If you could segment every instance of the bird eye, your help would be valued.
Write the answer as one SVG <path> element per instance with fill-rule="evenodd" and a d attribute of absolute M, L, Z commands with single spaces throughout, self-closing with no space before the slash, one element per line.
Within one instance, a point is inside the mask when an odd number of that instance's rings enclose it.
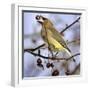
<path fill-rule="evenodd" d="M 45 20 L 47 19 L 43 17 L 43 20 Z"/>
<path fill-rule="evenodd" d="M 36 20 L 39 20 L 40 18 L 40 16 L 38 14 L 36 17 Z"/>

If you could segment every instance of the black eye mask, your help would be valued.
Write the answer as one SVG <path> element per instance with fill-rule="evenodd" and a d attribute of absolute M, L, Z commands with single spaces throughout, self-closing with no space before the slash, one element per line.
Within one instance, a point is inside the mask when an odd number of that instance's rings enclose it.
<path fill-rule="evenodd" d="M 36 20 L 39 20 L 40 18 L 40 16 L 38 14 L 36 17 Z"/>
<path fill-rule="evenodd" d="M 47 18 L 43 17 L 42 16 L 43 20 L 47 20 Z"/>

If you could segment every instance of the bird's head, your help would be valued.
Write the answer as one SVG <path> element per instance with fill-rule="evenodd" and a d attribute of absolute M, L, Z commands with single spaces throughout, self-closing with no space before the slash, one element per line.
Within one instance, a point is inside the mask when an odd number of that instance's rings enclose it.
<path fill-rule="evenodd" d="M 36 18 L 37 22 L 38 22 L 42 25 L 48 26 L 52 26 L 53 25 L 51 21 L 47 18 L 40 15 L 37 15 Z"/>

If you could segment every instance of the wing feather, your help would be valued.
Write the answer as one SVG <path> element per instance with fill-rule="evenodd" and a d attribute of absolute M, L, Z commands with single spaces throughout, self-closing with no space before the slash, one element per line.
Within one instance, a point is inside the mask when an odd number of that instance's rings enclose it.
<path fill-rule="evenodd" d="M 57 40 L 60 44 L 70 52 L 71 52 L 66 43 L 64 39 L 56 29 L 52 27 L 50 30 L 52 33 L 52 37 Z"/>

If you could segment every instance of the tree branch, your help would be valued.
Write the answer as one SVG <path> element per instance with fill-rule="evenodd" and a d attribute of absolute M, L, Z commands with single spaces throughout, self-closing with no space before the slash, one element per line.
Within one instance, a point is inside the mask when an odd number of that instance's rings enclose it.
<path fill-rule="evenodd" d="M 35 48 L 29 49 L 24 49 L 24 53 L 25 51 L 29 52 L 34 51 L 46 45 L 44 44 L 41 45 Z"/>
<path fill-rule="evenodd" d="M 27 51 L 29 50 L 26 51 L 32 54 L 32 55 L 40 57 L 45 59 L 58 60 L 67 60 L 67 61 L 76 56 L 80 55 L 80 53 L 78 53 L 74 55 L 70 56 L 72 57 L 66 58 L 61 58 L 51 57 L 47 57 L 40 54 L 35 53 L 31 51 Z"/>
<path fill-rule="evenodd" d="M 78 19 L 73 22 L 73 23 L 69 25 L 59 33 L 63 34 L 62 33 L 64 32 L 73 25 L 80 20 L 80 16 Z"/>
<path fill-rule="evenodd" d="M 70 57 L 65 60 L 69 60 L 74 57 L 80 55 L 80 53 L 76 53 L 78 54 L 73 55 Z"/>

